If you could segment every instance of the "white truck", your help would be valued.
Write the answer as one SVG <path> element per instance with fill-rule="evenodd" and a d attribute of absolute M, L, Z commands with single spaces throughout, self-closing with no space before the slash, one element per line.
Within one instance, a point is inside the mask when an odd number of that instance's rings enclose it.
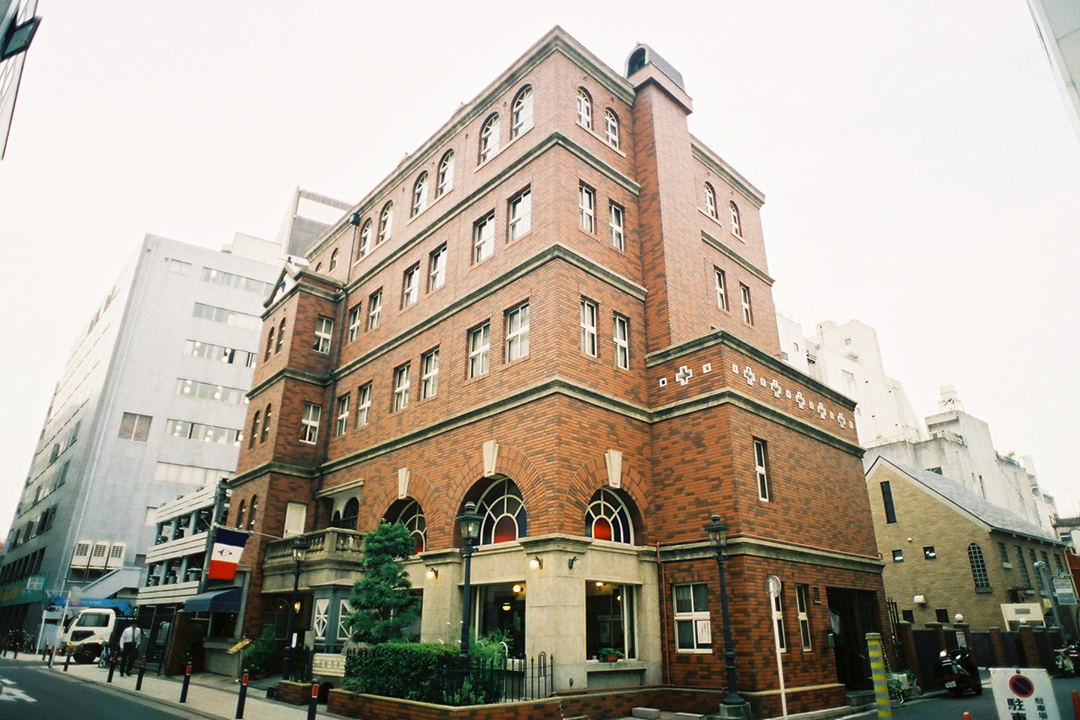
<path fill-rule="evenodd" d="M 80 611 L 76 617 L 66 625 L 61 637 L 62 645 L 77 663 L 90 663 L 97 659 L 105 647 L 109 645 L 116 646 L 123 629 L 132 618 L 123 615 L 115 608 L 88 608 Z"/>

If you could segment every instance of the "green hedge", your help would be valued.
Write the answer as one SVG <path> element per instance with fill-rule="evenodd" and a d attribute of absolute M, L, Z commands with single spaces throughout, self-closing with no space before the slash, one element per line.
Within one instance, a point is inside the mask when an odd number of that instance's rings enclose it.
<path fill-rule="evenodd" d="M 349 654 L 346 661 L 344 688 L 350 691 L 433 703 L 443 703 L 445 691 L 443 677 L 457 659 L 458 653 L 450 646 L 438 644 L 402 643 L 386 643 L 369 647 L 361 651 Z"/>

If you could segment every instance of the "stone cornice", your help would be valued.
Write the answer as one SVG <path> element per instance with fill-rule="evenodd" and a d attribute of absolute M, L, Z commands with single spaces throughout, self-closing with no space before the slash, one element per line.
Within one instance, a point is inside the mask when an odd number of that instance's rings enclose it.
<path fill-rule="evenodd" d="M 441 310 L 409 328 L 405 331 L 341 366 L 335 373 L 339 379 L 378 357 L 427 332 L 436 325 L 531 273 L 549 262 L 560 260 L 573 266 L 642 302 L 646 295 L 646 289 L 562 244 L 556 243 L 523 260 L 516 266 L 465 295 Z"/>
<path fill-rule="evenodd" d="M 771 287 L 775 281 L 769 275 L 723 243 L 702 229 L 701 235 L 704 242 L 711 247 L 717 250 L 732 260 Z"/>
<path fill-rule="evenodd" d="M 228 486 L 234 489 L 247 482 L 251 481 L 268 474 L 276 474 L 287 475 L 309 479 L 314 479 L 317 474 L 314 467 L 298 465 L 276 461 L 270 461 L 238 474 L 227 481 Z"/>
<path fill-rule="evenodd" d="M 330 379 L 329 375 L 317 375 L 290 367 L 283 367 L 253 387 L 247 394 L 250 401 L 282 379 L 289 379 L 323 387 L 329 385 Z"/>
<path fill-rule="evenodd" d="M 727 163 L 714 153 L 695 137 L 691 136 L 691 146 L 693 157 L 701 162 L 709 169 L 736 189 L 758 208 L 762 207 L 765 201 L 765 195 L 745 179 Z"/>
<path fill-rule="evenodd" d="M 838 552 L 747 536 L 736 536 L 728 539 L 724 552 L 726 558 L 744 556 L 815 565 L 860 572 L 880 573 L 885 564 L 879 558 Z M 715 558 L 715 549 L 706 541 L 695 543 L 688 543 L 659 547 L 660 562 L 688 561 Z"/>
<path fill-rule="evenodd" d="M 428 162 L 470 123 L 490 110 L 493 103 L 524 80 L 528 74 L 555 52 L 561 53 L 628 106 L 634 103 L 635 93 L 631 84 L 598 59 L 562 29 L 557 26 L 476 97 L 456 111 L 448 122 L 401 163 L 361 201 L 343 215 L 342 219 L 326 230 L 307 254 L 311 257 L 340 235 L 349 223 L 350 216 L 354 213 L 367 214 L 383 201 L 388 193 Z"/>
<path fill-rule="evenodd" d="M 697 338 L 650 353 L 646 355 L 646 367 L 651 368 L 664 363 L 716 345 L 726 345 L 737 350 L 751 359 L 766 366 L 769 370 L 801 384 L 849 410 L 854 410 L 855 401 L 834 390 L 826 385 L 771 356 L 726 331 L 721 330 L 701 336 Z"/>

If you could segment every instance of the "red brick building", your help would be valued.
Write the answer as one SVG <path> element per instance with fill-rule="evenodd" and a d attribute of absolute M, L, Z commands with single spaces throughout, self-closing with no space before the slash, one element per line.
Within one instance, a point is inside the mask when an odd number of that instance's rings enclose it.
<path fill-rule="evenodd" d="M 844 704 L 844 689 L 866 685 L 862 634 L 886 628 L 881 573 L 852 415 L 853 402 L 779 361 L 779 346 L 759 212 L 764 195 L 688 131 L 692 104 L 679 73 L 644 45 L 635 49 L 619 75 L 557 27 L 458 112 L 312 247 L 307 268 L 288 270 L 267 308 L 242 457 L 233 484 L 231 522 L 275 537 L 303 531 L 313 540 L 301 580 L 301 627 L 307 645 L 340 647 L 339 613 L 357 574 L 359 537 L 383 519 L 402 522 L 415 532 L 418 553 L 407 565 L 422 603 L 421 639 L 456 643 L 460 631 L 462 570 L 456 515 L 472 500 L 483 517 L 481 544 L 472 559 L 473 628 L 507 633 L 511 654 L 555 655 L 558 689 L 662 684 L 721 689 L 725 680 L 718 569 L 703 528 L 714 511 L 730 526 L 726 568 L 740 691 L 760 713 L 779 709 L 766 576 L 781 578 L 785 677 L 791 711 Z M 243 555 L 251 571 L 244 631 L 251 636 L 268 624 L 283 629 L 293 575 L 287 544 L 255 535 Z M 628 659 L 615 665 L 595 660 L 601 647 L 619 648 Z"/>

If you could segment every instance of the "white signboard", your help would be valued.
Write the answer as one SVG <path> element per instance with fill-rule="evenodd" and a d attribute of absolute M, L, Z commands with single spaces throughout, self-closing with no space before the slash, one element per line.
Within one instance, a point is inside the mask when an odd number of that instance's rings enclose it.
<path fill-rule="evenodd" d="M 711 645 L 711 628 L 709 620 L 698 620 L 695 622 L 696 632 L 696 640 L 699 645 Z"/>
<path fill-rule="evenodd" d="M 1049 675 L 1045 669 L 1033 668 L 991 668 L 991 682 L 995 703 L 1000 720 L 1057 720 L 1062 717 L 1059 713 Z"/>

